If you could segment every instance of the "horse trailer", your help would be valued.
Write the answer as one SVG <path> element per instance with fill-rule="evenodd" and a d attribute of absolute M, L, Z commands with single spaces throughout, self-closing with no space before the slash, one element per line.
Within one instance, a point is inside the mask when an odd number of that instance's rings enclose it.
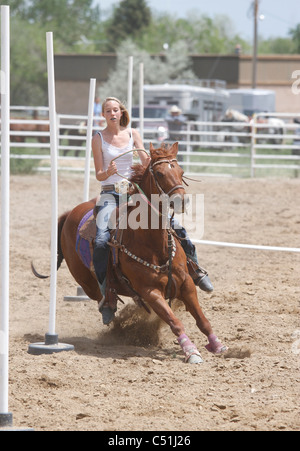
<path fill-rule="evenodd" d="M 144 95 L 145 105 L 157 105 L 166 106 L 170 108 L 175 105 L 179 107 L 188 120 L 197 121 L 217 121 L 223 116 L 229 105 L 229 99 L 230 95 L 223 85 L 217 83 L 208 87 L 178 84 L 144 85 Z"/>
<path fill-rule="evenodd" d="M 229 108 L 240 112 L 244 114 L 249 117 L 252 117 L 254 113 L 271 113 L 276 111 L 276 96 L 275 92 L 271 90 L 255 89 L 229 89 L 228 91 L 230 95 L 230 102 Z"/>

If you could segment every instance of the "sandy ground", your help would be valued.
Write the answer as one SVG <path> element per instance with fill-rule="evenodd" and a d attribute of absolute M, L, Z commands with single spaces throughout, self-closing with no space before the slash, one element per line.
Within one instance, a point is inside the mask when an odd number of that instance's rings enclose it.
<path fill-rule="evenodd" d="M 205 350 L 206 339 L 198 330 L 191 316 L 181 306 L 177 313 L 185 324 L 186 332 L 201 351 L 204 363 L 200 365 L 186 365 L 175 338 L 167 326 L 159 327 L 156 322 L 147 320 L 141 312 L 132 311 L 131 304 L 120 308 L 116 324 L 108 328 L 103 326 L 94 301 L 74 303 L 64 301 L 64 296 L 75 295 L 77 287 L 64 262 L 58 274 L 56 328 L 60 342 L 75 345 L 75 351 L 50 355 L 34 356 L 27 353 L 29 343 L 42 342 L 48 329 L 50 281 L 35 279 L 30 270 L 30 261 L 34 261 L 40 272 L 50 273 L 50 216 L 51 206 L 50 175 L 31 176 L 13 176 L 11 186 L 11 247 L 9 408 L 13 415 L 15 427 L 31 427 L 37 431 L 72 430 L 139 431 L 266 430 L 299 430 L 299 383 L 300 335 L 299 310 L 300 288 L 299 284 L 300 254 L 247 250 L 198 245 L 199 260 L 208 270 L 215 287 L 214 293 L 209 295 L 199 291 L 199 302 L 221 340 L 230 347 L 226 357 L 215 357 Z M 299 200 L 300 180 L 274 179 L 255 180 L 203 178 L 201 184 L 191 183 L 188 192 L 205 194 L 205 233 L 203 239 L 209 240 L 300 248 L 300 211 Z M 83 177 L 59 175 L 59 214 L 81 202 L 83 195 Z M 100 187 L 92 180 L 91 193 L 97 193 Z"/>

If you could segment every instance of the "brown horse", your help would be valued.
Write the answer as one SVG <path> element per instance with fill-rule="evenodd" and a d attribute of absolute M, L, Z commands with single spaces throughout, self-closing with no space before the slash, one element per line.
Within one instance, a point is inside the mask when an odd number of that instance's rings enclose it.
<path fill-rule="evenodd" d="M 34 111 L 32 119 L 38 123 L 24 124 L 23 119 L 19 118 L 14 118 L 14 120 L 20 119 L 20 123 L 10 124 L 10 128 L 11 132 L 15 132 L 17 133 L 11 136 L 11 142 L 25 143 L 27 138 L 36 138 L 39 143 L 48 143 L 50 138 L 49 135 L 49 124 L 43 124 L 39 123 L 39 119 L 38 115 L 36 111 Z M 34 135 L 30 136 L 29 133 L 27 136 L 23 135 L 18 135 L 17 132 L 45 132 L 48 134 L 44 136 L 38 136 Z"/>
<path fill-rule="evenodd" d="M 160 211 L 154 209 L 150 200 L 152 194 L 164 194 L 172 198 L 172 206 L 178 210 L 183 208 L 185 191 L 182 182 L 183 172 L 177 162 L 178 142 L 170 148 L 155 149 L 150 145 L 151 161 L 146 169 L 139 165 L 133 167 L 135 173 L 132 178 L 135 187 L 135 192 L 141 193 L 141 202 L 146 204 L 149 214 L 149 227 L 133 229 L 129 227 L 124 227 L 120 238 L 120 232 L 113 235 L 112 244 L 115 248 L 114 252 L 117 262 L 113 262 L 113 253 L 111 252 L 109 266 L 112 277 L 107 276 L 109 281 L 114 280 L 115 293 L 124 294 L 124 287 L 119 281 L 121 272 L 124 279 L 130 282 L 130 288 L 133 298 L 141 300 L 143 305 L 150 306 L 157 315 L 169 325 L 172 331 L 176 336 L 188 362 L 193 363 L 199 363 L 203 361 L 199 352 L 196 347 L 185 334 L 184 327 L 181 321 L 176 317 L 165 298 L 176 298 L 182 301 L 195 319 L 197 325 L 201 332 L 207 336 L 208 342 L 206 349 L 213 353 L 218 354 L 227 350 L 213 333 L 211 325 L 204 315 L 198 303 L 196 287 L 189 273 L 186 256 L 178 238 L 164 225 Z M 58 268 L 64 258 L 73 276 L 89 297 L 101 303 L 102 298 L 95 274 L 84 265 L 77 253 L 75 247 L 78 226 L 84 216 L 95 207 L 95 199 L 78 206 L 72 211 L 60 217 L 59 224 Z M 160 216 L 159 227 L 151 228 L 151 214 L 156 214 Z M 127 219 L 136 207 L 128 205 Z"/>

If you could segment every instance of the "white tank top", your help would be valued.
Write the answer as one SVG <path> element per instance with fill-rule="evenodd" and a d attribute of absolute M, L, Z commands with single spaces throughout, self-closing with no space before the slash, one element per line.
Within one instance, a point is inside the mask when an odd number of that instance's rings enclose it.
<path fill-rule="evenodd" d="M 124 148 L 119 148 L 108 143 L 103 139 L 101 132 L 98 132 L 101 138 L 102 142 L 103 167 L 104 171 L 106 171 L 112 159 L 125 152 L 134 148 L 134 143 L 131 130 L 130 134 L 130 138 L 128 144 Z M 132 172 L 131 168 L 133 164 L 133 153 L 131 152 L 116 160 L 115 161 L 116 165 L 119 173 L 127 178 L 131 176 Z M 102 186 L 113 184 L 115 184 L 123 180 L 121 177 L 116 174 L 114 174 L 104 181 L 102 182 Z"/>

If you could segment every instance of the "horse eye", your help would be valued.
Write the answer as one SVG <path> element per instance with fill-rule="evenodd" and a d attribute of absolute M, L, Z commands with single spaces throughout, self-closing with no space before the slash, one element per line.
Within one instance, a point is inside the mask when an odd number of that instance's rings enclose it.
<path fill-rule="evenodd" d="M 157 173 L 156 173 L 158 177 L 162 178 L 163 176 L 163 174 L 162 173 L 158 171 Z"/>

